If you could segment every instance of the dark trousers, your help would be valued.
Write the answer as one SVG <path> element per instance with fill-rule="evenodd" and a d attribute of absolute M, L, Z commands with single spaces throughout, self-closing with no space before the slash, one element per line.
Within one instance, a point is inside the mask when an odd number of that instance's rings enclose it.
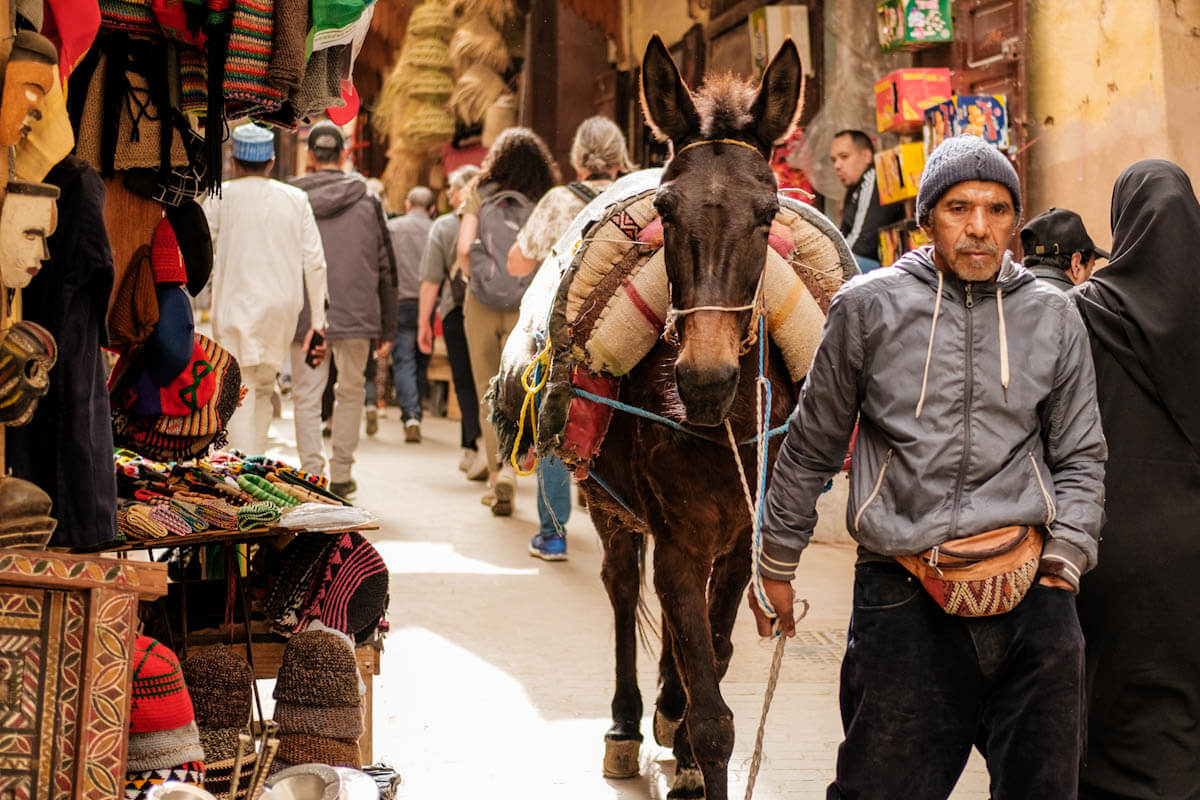
<path fill-rule="evenodd" d="M 462 307 L 456 307 L 442 319 L 443 333 L 455 391 L 461 414 L 461 444 L 463 448 L 476 449 L 476 440 L 482 436 L 479 419 L 478 400 L 472 373 L 464 328 Z"/>
<path fill-rule="evenodd" d="M 845 738 L 838 751 L 836 782 L 828 788 L 827 799 L 894 798 L 901 800 L 946 800 L 966 763 L 972 746 L 977 743 L 989 766 L 992 800 L 1026 800 L 1032 798 L 1075 799 L 1084 744 L 1083 641 L 1072 593 L 1035 584 L 1014 611 L 993 617 L 965 618 L 946 614 L 900 565 L 889 562 L 860 564 L 856 569 L 854 604 L 841 676 L 840 702 Z"/>

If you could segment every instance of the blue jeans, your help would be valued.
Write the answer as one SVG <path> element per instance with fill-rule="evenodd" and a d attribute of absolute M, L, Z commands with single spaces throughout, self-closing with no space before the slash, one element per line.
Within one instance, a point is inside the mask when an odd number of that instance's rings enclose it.
<path fill-rule="evenodd" d="M 570 474 L 565 464 L 556 456 L 547 456 L 540 459 L 537 466 L 538 495 L 537 500 L 540 533 L 548 536 L 558 534 L 560 528 L 564 528 L 569 518 L 571 509 L 571 481 Z"/>
<path fill-rule="evenodd" d="M 399 304 L 397 328 L 391 353 L 393 372 L 398 402 L 401 408 L 403 419 L 422 420 L 422 410 L 419 386 L 417 350 L 418 316 L 418 301 L 404 301 Z"/>
<path fill-rule="evenodd" d="M 853 610 L 841 673 L 840 702 L 845 738 L 838 751 L 836 780 L 828 789 L 827 798 L 903 798 L 907 800 L 944 800 L 951 792 L 976 744 L 988 763 L 993 800 L 1025 798 L 1075 798 L 1084 748 L 1083 641 L 1072 593 L 1035 584 L 1015 610 L 991 617 L 967 618 L 946 614 L 907 571 L 893 562 L 867 562 L 856 567 Z"/>

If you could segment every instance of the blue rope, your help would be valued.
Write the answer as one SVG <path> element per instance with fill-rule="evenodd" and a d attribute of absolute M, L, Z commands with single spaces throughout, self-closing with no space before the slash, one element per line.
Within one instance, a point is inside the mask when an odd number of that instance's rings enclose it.
<path fill-rule="evenodd" d="M 573 391 L 576 395 L 613 408 L 660 423 L 680 432 L 699 438 L 707 439 L 673 420 L 628 404 L 574 387 Z"/>
<path fill-rule="evenodd" d="M 765 594 L 757 561 L 762 549 L 762 531 L 766 477 L 765 463 L 759 463 L 757 514 L 754 523 L 753 533 L 755 562 L 753 566 L 753 586 L 760 606 L 766 615 L 773 620 L 778 619 L 778 613 Z M 765 323 L 764 316 L 759 316 L 759 378 L 765 377 Z M 766 381 L 763 421 L 764 429 L 769 423 L 772 394 L 770 381 Z M 764 431 L 763 435 L 769 440 L 772 431 Z M 757 396 L 758 389 L 756 384 L 755 391 Z M 774 630 L 776 636 L 779 632 Z M 773 624 L 773 630 L 777 627 Z"/>
<path fill-rule="evenodd" d="M 636 520 L 644 525 L 644 523 L 627 503 L 622 498 L 619 494 L 603 481 L 594 470 L 589 470 L 588 476 L 627 512 Z"/>

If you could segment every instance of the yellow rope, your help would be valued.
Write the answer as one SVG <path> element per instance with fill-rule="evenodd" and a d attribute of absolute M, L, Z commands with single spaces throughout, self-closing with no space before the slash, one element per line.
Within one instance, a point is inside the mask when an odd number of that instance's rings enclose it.
<path fill-rule="evenodd" d="M 528 417 L 531 436 L 536 448 L 537 436 L 537 428 L 535 402 L 537 394 L 544 388 L 549 375 L 551 343 L 547 341 L 546 345 L 534 358 L 522 373 L 521 384 L 525 392 L 525 396 L 519 416 L 518 430 L 509 459 L 518 476 L 531 476 L 536 470 L 536 461 L 531 469 L 525 470 L 519 463 L 519 449 L 524 433 L 526 421 Z M 536 369 L 540 365 L 544 367 L 540 376 L 536 376 Z"/>

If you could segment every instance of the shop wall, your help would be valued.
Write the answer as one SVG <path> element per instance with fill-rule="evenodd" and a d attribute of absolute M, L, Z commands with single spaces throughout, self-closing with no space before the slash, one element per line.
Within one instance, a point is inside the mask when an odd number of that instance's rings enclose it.
<path fill-rule="evenodd" d="M 680 40 L 693 24 L 708 22 L 707 12 L 699 8 L 696 0 L 655 0 L 651 3 L 644 0 L 626 0 L 625 13 L 628 28 L 624 48 L 619 65 L 621 69 L 631 69 L 639 66 L 647 44 L 653 34 L 657 33 L 668 46 Z"/>
<path fill-rule="evenodd" d="M 1195 142 L 1196 125 L 1200 123 L 1200 90 L 1196 87 L 1200 41 L 1188 32 L 1191 43 L 1183 43 L 1179 22 L 1163 20 L 1190 5 L 1195 25 L 1200 25 L 1199 0 L 1111 0 L 1097 5 L 1093 0 L 1029 0 L 1030 152 L 1026 207 L 1028 216 L 1051 206 L 1071 208 L 1081 214 L 1093 239 L 1104 248 L 1111 242 L 1109 215 L 1112 185 L 1122 169 L 1135 160 L 1152 157 L 1181 158 L 1185 141 Z M 1181 127 L 1181 117 L 1191 117 L 1191 129 Z M 1200 158 L 1193 148 L 1192 160 Z"/>
<path fill-rule="evenodd" d="M 1200 132 L 1200 0 L 1176 0 L 1162 3 L 1160 14 L 1162 34 L 1163 70 L 1166 93 L 1166 115 L 1169 147 L 1173 160 L 1180 164 L 1191 177 L 1194 186 L 1200 183 L 1200 148 L 1197 143 Z"/>

